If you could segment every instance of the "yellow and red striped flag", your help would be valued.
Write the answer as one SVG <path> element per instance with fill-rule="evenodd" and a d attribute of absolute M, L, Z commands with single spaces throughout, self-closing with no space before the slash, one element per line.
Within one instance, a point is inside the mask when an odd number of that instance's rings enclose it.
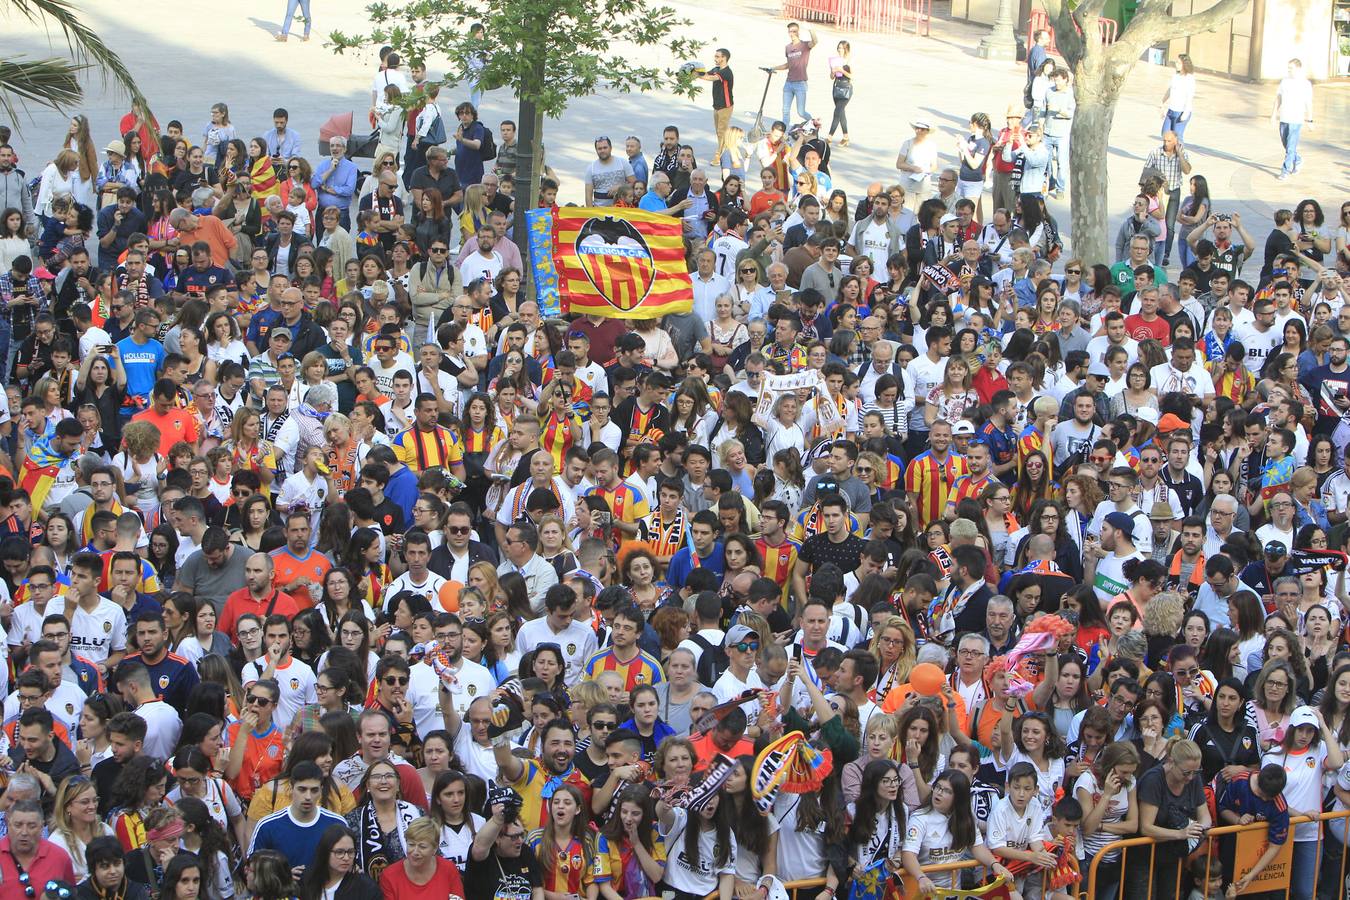
<path fill-rule="evenodd" d="M 692 311 L 692 286 L 686 262 L 680 219 L 630 208 L 583 208 L 565 207 L 554 215 L 553 250 L 564 311 L 627 319 L 647 319 Z"/>

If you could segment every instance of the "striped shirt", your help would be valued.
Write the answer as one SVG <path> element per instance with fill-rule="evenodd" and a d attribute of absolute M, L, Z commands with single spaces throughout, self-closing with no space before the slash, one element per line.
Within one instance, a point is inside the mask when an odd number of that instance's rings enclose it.
<path fill-rule="evenodd" d="M 396 435 L 391 442 L 400 462 L 415 472 L 441 467 L 450 468 L 463 465 L 464 449 L 457 434 L 437 424 L 429 431 L 423 431 L 415 426 Z"/>
<path fill-rule="evenodd" d="M 911 461 L 905 472 L 905 491 L 916 496 L 916 509 L 921 528 L 926 528 L 929 523 L 942 516 L 948 499 L 958 478 L 969 473 L 964 456 L 949 452 L 944 460 L 940 461 L 930 451 L 924 452 Z"/>
<path fill-rule="evenodd" d="M 665 680 L 659 661 L 647 653 L 638 649 L 636 655 L 627 662 L 619 660 L 612 646 L 591 655 L 583 667 L 588 679 L 592 679 L 602 672 L 614 671 L 625 677 L 625 691 L 630 691 L 642 684 L 658 684 Z"/>
<path fill-rule="evenodd" d="M 800 551 L 800 543 L 785 538 L 782 544 L 775 546 L 770 545 L 762 537 L 755 540 L 755 545 L 763 560 L 763 576 L 774 580 L 782 590 L 783 604 L 785 608 L 790 585 L 790 579 Z"/>
<path fill-rule="evenodd" d="M 626 482 L 620 481 L 614 488 L 608 489 L 597 485 L 589 490 L 587 494 L 601 497 L 605 500 L 615 520 L 624 523 L 635 523 L 649 515 L 648 503 L 641 493 Z M 619 533 L 617 529 L 612 529 L 612 545 L 617 550 L 619 543 Z"/>
<path fill-rule="evenodd" d="M 967 474 L 957 478 L 947 499 L 947 505 L 953 507 L 965 499 L 970 498 L 978 501 L 988 485 L 998 483 L 987 471 L 983 476 L 977 477 Z"/>

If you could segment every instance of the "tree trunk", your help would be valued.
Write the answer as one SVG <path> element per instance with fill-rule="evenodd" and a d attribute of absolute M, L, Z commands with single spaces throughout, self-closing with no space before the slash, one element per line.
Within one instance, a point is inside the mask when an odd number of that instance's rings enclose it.
<path fill-rule="evenodd" d="M 1111 214 L 1108 197 L 1108 159 L 1110 134 L 1120 87 L 1120 79 L 1111 74 L 1100 53 L 1091 53 L 1076 67 L 1074 88 L 1076 105 L 1070 140 L 1071 167 L 1071 248 L 1073 256 L 1092 261 L 1115 262 L 1108 226 Z"/>
<path fill-rule="evenodd" d="M 533 300 L 536 295 L 529 245 L 529 231 L 525 216 L 526 211 L 535 207 L 538 201 L 540 177 L 543 171 L 542 154 L 544 127 L 544 113 L 534 100 L 535 92 L 527 90 L 520 94 L 517 127 L 517 167 L 514 180 L 515 200 L 513 219 L 513 238 L 520 252 L 523 265 L 522 286 L 525 297 Z M 529 83 L 542 85 L 546 76 L 546 60 L 543 54 L 538 54 Z"/>
<path fill-rule="evenodd" d="M 513 238 L 520 251 L 523 264 L 522 285 L 526 298 L 535 298 L 533 267 L 530 263 L 529 228 L 526 222 L 526 211 L 535 207 L 538 199 L 540 177 L 542 173 L 541 153 L 544 115 L 533 101 L 527 98 L 520 98 L 517 130 L 517 167 L 514 180 L 515 202 L 513 220 Z"/>

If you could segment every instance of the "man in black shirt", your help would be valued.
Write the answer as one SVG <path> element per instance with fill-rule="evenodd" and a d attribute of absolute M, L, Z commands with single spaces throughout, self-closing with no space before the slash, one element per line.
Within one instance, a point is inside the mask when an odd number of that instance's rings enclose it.
<path fill-rule="evenodd" d="M 381 530 L 387 536 L 404 532 L 404 517 L 402 508 L 384 494 L 384 490 L 389 480 L 389 473 L 386 467 L 377 463 L 368 463 L 360 471 L 359 486 L 368 490 L 374 505 L 374 518 Z"/>
<path fill-rule="evenodd" d="M 478 831 L 474 839 L 463 879 L 467 897 L 513 898 L 513 900 L 529 900 L 535 889 L 543 890 L 542 870 L 531 848 L 525 844 L 526 828 L 514 814 L 509 822 L 504 818 L 502 804 L 495 804 L 492 809 L 492 815 Z"/>
<path fill-rule="evenodd" d="M 839 494 L 822 494 L 818 502 L 825 528 L 824 532 L 809 537 L 802 546 L 793 574 L 794 592 L 799 597 L 807 597 L 806 576 L 816 571 L 824 564 L 831 563 L 838 567 L 841 572 L 851 572 L 859 567 L 862 553 L 866 545 L 864 539 L 852 533 L 849 526 L 849 513 L 846 501 Z"/>
<path fill-rule="evenodd" d="M 463 192 L 455 172 L 449 165 L 449 155 L 443 148 L 437 146 L 428 149 L 426 156 L 427 162 L 426 166 L 416 169 L 411 178 L 411 189 L 413 197 L 413 209 L 421 209 L 421 193 L 428 188 L 436 188 L 441 193 L 443 202 L 449 206 L 456 206 L 462 202 Z"/>
<path fill-rule="evenodd" d="M 734 105 L 734 75 L 728 64 L 730 56 L 729 50 L 720 48 L 715 51 L 714 58 L 715 66 L 700 77 L 704 80 L 712 82 L 712 104 L 714 112 L 714 125 L 720 149 L 729 125 Z"/>

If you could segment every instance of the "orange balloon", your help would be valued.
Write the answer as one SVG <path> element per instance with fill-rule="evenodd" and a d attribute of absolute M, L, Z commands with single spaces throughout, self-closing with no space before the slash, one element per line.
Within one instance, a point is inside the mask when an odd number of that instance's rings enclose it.
<path fill-rule="evenodd" d="M 934 696 L 939 693 L 944 679 L 944 673 L 940 668 L 931 663 L 921 663 L 914 666 L 911 671 L 909 681 L 914 690 L 920 694 L 927 696 Z"/>

